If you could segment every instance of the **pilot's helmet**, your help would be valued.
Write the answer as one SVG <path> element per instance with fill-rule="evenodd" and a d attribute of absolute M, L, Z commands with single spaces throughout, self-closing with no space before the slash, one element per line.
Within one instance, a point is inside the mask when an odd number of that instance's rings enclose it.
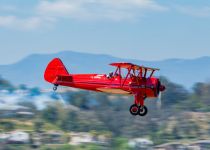
<path fill-rule="evenodd" d="M 109 72 L 111 73 L 107 74 L 107 78 L 112 78 L 113 76 L 113 72 Z"/>
<path fill-rule="evenodd" d="M 111 78 L 113 76 L 113 72 L 110 72 L 109 75 Z"/>

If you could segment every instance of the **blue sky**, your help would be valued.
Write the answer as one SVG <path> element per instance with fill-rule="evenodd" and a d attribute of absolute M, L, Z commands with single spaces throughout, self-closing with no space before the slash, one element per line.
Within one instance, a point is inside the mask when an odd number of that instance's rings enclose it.
<path fill-rule="evenodd" d="M 172 58 L 194 58 L 204 56 L 210 56 L 210 1 L 204 0 L 172 0 L 168 1 L 164 0 L 29 0 L 0 0 L 0 45 L 1 47 L 0 64 L 6 64 L 13 63 L 28 55 L 35 53 L 54 53 L 65 50 L 69 50 L 81 52 L 108 54 L 119 57 L 126 58 L 130 58 L 146 60 L 158 60 Z"/>

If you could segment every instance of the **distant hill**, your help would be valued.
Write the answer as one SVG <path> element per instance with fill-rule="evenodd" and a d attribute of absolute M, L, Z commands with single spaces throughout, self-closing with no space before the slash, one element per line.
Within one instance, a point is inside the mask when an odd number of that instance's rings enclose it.
<path fill-rule="evenodd" d="M 16 63 L 8 65 L 0 65 L 0 75 L 4 78 L 8 80 L 17 85 L 20 84 L 25 84 L 29 86 L 37 86 L 43 88 L 49 87 L 49 84 L 46 83 L 43 78 L 43 75 L 45 68 L 49 61 L 55 57 L 61 58 L 70 73 L 107 73 L 115 69 L 107 64 L 114 62 L 130 62 L 145 66 L 156 67 L 161 69 L 157 75 L 162 75 L 168 77 L 172 81 L 183 85 L 188 88 L 192 87 L 193 84 L 197 82 L 202 82 L 206 81 L 210 79 L 210 57 L 203 57 L 195 59 L 169 59 L 161 61 L 146 61 L 131 59 L 124 59 L 115 57 L 108 55 L 92 54 L 86 53 L 82 53 L 70 51 L 59 52 L 61 53 L 51 54 L 34 54 L 27 57 Z"/>

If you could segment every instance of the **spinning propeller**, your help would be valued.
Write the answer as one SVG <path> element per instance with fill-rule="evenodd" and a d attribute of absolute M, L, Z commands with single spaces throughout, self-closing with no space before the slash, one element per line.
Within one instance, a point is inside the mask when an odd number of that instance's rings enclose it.
<path fill-rule="evenodd" d="M 161 83 L 159 80 L 157 87 L 158 98 L 157 101 L 157 107 L 160 108 L 161 108 L 162 104 L 162 91 L 166 90 L 165 89 L 165 86 L 161 85 Z"/>

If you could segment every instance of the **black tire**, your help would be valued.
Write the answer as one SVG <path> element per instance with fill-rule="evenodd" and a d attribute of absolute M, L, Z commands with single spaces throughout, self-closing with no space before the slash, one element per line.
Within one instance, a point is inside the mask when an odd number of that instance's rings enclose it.
<path fill-rule="evenodd" d="M 145 116 L 147 114 L 148 110 L 146 106 L 139 106 L 139 115 L 141 116 Z"/>
<path fill-rule="evenodd" d="M 139 106 L 135 104 L 131 105 L 129 110 L 131 114 L 135 116 L 139 114 Z M 135 110 L 136 108 L 136 112 Z"/>
<path fill-rule="evenodd" d="M 53 89 L 53 91 L 56 91 L 57 90 L 57 86 L 54 86 Z"/>

